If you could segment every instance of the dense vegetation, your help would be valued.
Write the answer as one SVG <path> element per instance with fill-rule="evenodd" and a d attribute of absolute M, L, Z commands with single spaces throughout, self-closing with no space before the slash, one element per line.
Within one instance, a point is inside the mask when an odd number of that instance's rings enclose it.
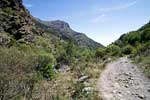
<path fill-rule="evenodd" d="M 45 52 L 46 48 L 43 50 L 35 47 L 35 46 L 23 44 L 16 44 L 16 46 L 13 46 L 9 48 L 3 47 L 0 48 L 0 71 L 1 69 L 0 78 L 1 82 L 0 87 L 1 88 L 0 92 L 1 98 L 2 100 L 9 99 L 18 99 L 20 100 L 24 98 L 29 99 L 46 99 L 44 98 L 46 97 L 41 95 L 46 95 L 46 96 L 49 100 L 53 99 L 54 100 L 62 100 L 72 98 L 76 100 L 80 100 L 78 99 L 84 100 L 88 99 L 93 100 L 91 99 L 99 98 L 97 94 L 97 92 L 91 92 L 87 94 L 87 92 L 82 90 L 84 89 L 84 88 L 89 86 L 93 88 L 96 88 L 94 87 L 93 87 L 96 81 L 93 81 L 99 77 L 100 70 L 101 71 L 102 70 L 104 65 L 102 63 L 99 59 L 97 64 L 96 62 L 97 60 L 95 56 L 95 51 L 86 49 L 87 50 L 82 50 L 76 47 L 73 47 L 72 43 L 68 43 L 70 44 L 66 44 L 65 49 L 60 46 L 60 49 L 56 48 L 58 53 L 54 53 L 54 54 L 50 51 L 46 51 Z M 88 85 L 84 84 L 83 82 L 78 82 L 79 78 L 85 76 L 85 75 L 89 77 L 90 78 L 86 80 L 93 80 L 87 84 L 90 84 Z M 36 94 L 39 93 L 42 92 L 40 96 Z M 61 90 L 62 94 L 59 93 Z M 39 47 L 42 48 L 44 47 Z M 45 89 L 47 90 L 42 90 Z"/>

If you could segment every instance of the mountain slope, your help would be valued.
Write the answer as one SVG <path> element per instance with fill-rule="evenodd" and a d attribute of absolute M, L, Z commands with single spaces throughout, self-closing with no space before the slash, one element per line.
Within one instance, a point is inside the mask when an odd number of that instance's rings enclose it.
<path fill-rule="evenodd" d="M 90 76 L 91 80 L 93 80 L 91 77 L 95 78 L 95 75 L 99 74 L 102 65 L 96 66 L 97 59 L 95 57 L 95 48 L 100 46 L 95 45 L 96 41 L 92 44 L 85 41 L 84 48 L 81 48 L 79 44 L 74 40 L 75 35 L 78 35 L 78 38 L 83 38 L 88 39 L 85 35 L 81 35 L 71 30 L 67 24 L 61 26 L 66 28 L 65 30 L 54 29 L 61 24 L 55 22 L 50 26 L 37 21 L 33 16 L 31 16 L 27 9 L 23 5 L 21 0 L 0 0 L 0 100 L 61 100 L 84 100 L 88 99 L 90 100 L 94 98 L 98 98 L 98 95 L 94 90 L 88 97 L 86 93 L 81 92 L 86 86 L 83 84 L 78 82 L 79 78 L 85 75 Z M 89 81 L 91 85 L 91 87 L 93 82 Z M 72 33 L 66 33 L 66 29 L 67 31 Z M 91 66 L 94 62 L 95 66 Z M 88 49 L 92 47 L 94 49 Z"/>
<path fill-rule="evenodd" d="M 58 21 L 53 21 L 49 22 L 38 20 L 32 17 L 28 11 L 22 4 L 22 0 L 11 0 L 13 1 L 2 0 L 0 4 L 0 23 L 3 23 L 1 24 L 0 25 L 0 32 L 5 34 L 6 35 L 5 33 L 8 33 L 8 35 L 12 35 L 14 39 L 18 40 L 23 39 L 28 42 L 34 42 L 36 37 L 36 35 L 44 35 L 44 33 L 54 35 L 59 38 L 62 39 L 67 42 L 68 41 L 73 40 L 75 44 L 81 47 L 96 48 L 103 47 L 102 45 L 96 42 L 89 38 L 84 34 L 73 31 L 70 27 L 68 23 L 62 21 L 56 20 Z M 9 38 L 5 39 L 3 35 L 3 43 L 4 44 L 8 44 L 8 42 L 10 42 Z M 2 38 L 2 36 L 0 37 Z M 2 41 L 1 43 L 2 45 Z"/>
<path fill-rule="evenodd" d="M 149 22 L 143 26 L 136 31 L 133 31 L 126 34 L 124 34 L 121 36 L 119 36 L 121 37 L 112 44 L 114 44 L 120 47 L 121 48 L 123 53 L 126 54 L 130 54 L 142 56 L 150 56 L 150 22 Z"/>
<path fill-rule="evenodd" d="M 104 46 L 87 37 L 85 34 L 81 33 L 75 31 L 70 28 L 69 24 L 63 21 L 58 20 L 54 21 L 43 21 L 39 19 L 35 19 L 39 22 L 38 24 L 39 26 L 39 23 L 43 24 L 48 27 L 45 29 L 49 30 L 49 29 L 57 31 L 58 34 L 56 34 L 60 36 L 59 37 L 65 40 L 73 40 L 75 43 L 76 44 L 81 47 L 95 48 L 104 47 Z"/>
<path fill-rule="evenodd" d="M 139 29 L 139 30 L 143 30 L 149 28 L 150 28 L 150 20 L 149 22 Z"/>
<path fill-rule="evenodd" d="M 114 44 L 120 47 L 122 52 L 122 54 L 129 55 L 131 55 L 133 59 L 138 63 L 136 64 L 140 64 L 141 68 L 145 74 L 146 76 L 150 77 L 150 22 L 146 24 L 142 27 L 136 31 L 133 31 L 126 34 L 123 34 L 117 41 L 116 40 Z"/>
<path fill-rule="evenodd" d="M 131 45 L 135 47 L 140 44 L 142 44 L 146 43 L 150 41 L 150 22 L 146 24 L 136 31 L 133 31 L 126 34 L 124 34 L 121 36 L 120 37 L 116 42 L 115 40 L 115 44 L 120 46 L 121 47 L 127 45 Z"/>

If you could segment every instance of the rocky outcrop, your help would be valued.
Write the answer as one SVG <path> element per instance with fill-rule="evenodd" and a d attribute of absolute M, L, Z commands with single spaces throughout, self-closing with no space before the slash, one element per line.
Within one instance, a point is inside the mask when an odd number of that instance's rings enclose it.
<path fill-rule="evenodd" d="M 29 42 L 31 42 L 31 40 L 28 40 L 28 37 L 32 35 L 32 37 L 34 37 L 33 34 L 33 30 L 32 28 L 34 25 L 32 18 L 32 17 L 26 8 L 23 6 L 22 1 L 23 0 L 1 0 L 0 3 L 0 24 L 1 22 L 0 27 L 0 33 L 9 33 L 8 37 L 14 38 L 14 39 L 18 40 L 24 38 Z M 1 41 L 0 43 L 4 45 L 5 43 Z M 4 37 L 3 39 L 0 39 L 4 41 Z M 14 37 L 11 37 L 12 36 Z"/>

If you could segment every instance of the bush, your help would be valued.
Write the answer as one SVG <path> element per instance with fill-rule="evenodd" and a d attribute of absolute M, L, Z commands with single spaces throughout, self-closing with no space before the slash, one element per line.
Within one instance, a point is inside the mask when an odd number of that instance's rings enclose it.
<path fill-rule="evenodd" d="M 112 56 L 120 56 L 121 54 L 121 50 L 119 46 L 115 45 L 111 45 L 106 48 L 106 53 L 107 53 Z"/>
<path fill-rule="evenodd" d="M 139 42 L 141 41 L 140 33 L 138 32 L 133 32 L 129 33 L 126 37 L 127 42 L 132 45 L 134 45 Z"/>
<path fill-rule="evenodd" d="M 30 99 L 30 95 L 32 95 L 32 91 L 34 83 L 36 82 L 36 79 L 32 77 L 35 75 L 35 69 L 34 71 L 35 66 L 36 58 L 35 60 L 36 56 L 32 53 L 30 52 L 26 52 L 20 51 L 16 48 L 2 48 L 0 47 L 0 82 L 0 91 L 1 99 L 4 100 L 9 100 L 7 99 L 16 100 L 17 98 L 21 99 L 26 98 Z M 29 94 L 28 96 L 24 94 Z"/>
<path fill-rule="evenodd" d="M 135 50 L 131 45 L 128 45 L 124 47 L 123 48 L 122 50 L 123 54 L 129 55 L 130 54 L 134 54 Z"/>
<path fill-rule="evenodd" d="M 43 54 L 39 54 L 37 57 L 36 67 L 37 71 L 41 71 L 40 72 L 43 76 L 44 78 L 52 80 L 50 79 L 53 79 L 54 74 L 54 70 L 52 66 L 54 65 L 51 65 L 55 63 L 55 60 L 52 54 L 48 53 L 41 53 Z"/>
<path fill-rule="evenodd" d="M 141 48 L 138 49 L 138 53 L 136 54 L 144 56 L 150 56 L 150 42 L 146 42 L 148 43 L 142 44 Z"/>
<path fill-rule="evenodd" d="M 17 73 L 18 70 L 18 73 L 28 73 L 32 72 L 33 67 L 34 69 L 35 58 L 35 54 L 34 54 L 31 52 L 24 52 L 17 49 L 19 48 L 9 48 L 11 49 L 4 48 L 0 48 L 0 69 L 2 72 L 6 72 L 5 71 L 9 73 L 9 71 L 15 73 Z"/>
<path fill-rule="evenodd" d="M 84 84 L 82 83 L 77 82 L 77 83 L 74 84 L 74 88 L 75 92 L 72 94 L 72 98 L 76 100 L 78 100 L 80 97 L 81 99 L 81 97 L 83 94 L 82 89 L 84 88 Z"/>
<path fill-rule="evenodd" d="M 54 78 L 54 74 L 55 74 L 53 66 L 50 64 L 48 64 L 48 65 L 42 68 L 41 67 L 41 71 L 44 77 L 51 80 Z"/>
<path fill-rule="evenodd" d="M 96 50 L 95 56 L 99 58 L 100 56 L 100 58 L 104 57 L 105 53 L 105 49 L 101 48 L 100 48 Z"/>
<path fill-rule="evenodd" d="M 141 35 L 142 41 L 149 41 L 150 39 L 150 28 L 149 28 L 145 30 L 144 30 Z"/>
<path fill-rule="evenodd" d="M 51 48 L 52 47 L 49 39 L 38 36 L 35 43 L 39 50 L 45 50 L 43 51 L 51 52 L 52 51 Z"/>
<path fill-rule="evenodd" d="M 142 69 L 143 69 L 146 76 L 150 77 L 150 57 L 148 56 L 149 57 L 144 57 L 141 62 L 142 64 Z"/>

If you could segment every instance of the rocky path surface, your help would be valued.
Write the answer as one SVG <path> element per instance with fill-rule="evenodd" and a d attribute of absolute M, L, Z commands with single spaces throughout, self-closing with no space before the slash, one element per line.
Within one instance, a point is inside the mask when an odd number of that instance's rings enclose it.
<path fill-rule="evenodd" d="M 150 79 L 149 79 L 146 77 L 144 75 L 138 68 L 136 65 L 132 64 L 130 60 L 126 58 L 120 58 L 120 59 L 112 63 L 108 64 L 107 68 L 106 69 L 102 74 L 99 80 L 98 84 L 101 94 L 101 95 L 104 100 L 150 100 Z"/>

